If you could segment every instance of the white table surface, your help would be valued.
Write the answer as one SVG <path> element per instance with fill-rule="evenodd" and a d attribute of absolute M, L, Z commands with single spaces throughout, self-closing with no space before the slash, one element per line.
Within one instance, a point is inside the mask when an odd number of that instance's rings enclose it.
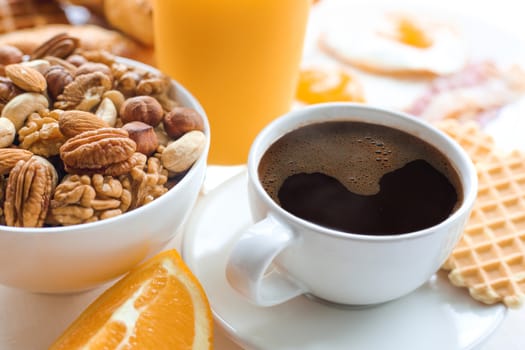
<path fill-rule="evenodd" d="M 0 285 L 0 342 L 2 350 L 22 350 L 43 349 L 93 300 L 107 287 L 106 285 L 88 292 L 72 295 L 47 295 L 33 294 L 5 287 Z M 522 1 L 516 0 L 500 0 L 496 1 L 476 0 L 442 0 L 438 1 L 422 0 L 413 2 L 420 6 L 426 1 L 434 7 L 456 11 L 477 17 L 496 26 L 500 29 L 518 36 L 525 42 L 525 21 L 523 21 Z M 525 350 L 525 336 L 523 332 L 523 326 L 525 322 L 525 309 L 509 311 L 508 316 L 500 327 L 484 345 L 482 349 L 487 350 Z M 210 167 L 205 188 L 209 189 L 217 185 L 223 179 L 238 172 L 239 168 Z M 220 327 L 215 326 L 215 350 L 235 350 L 242 349 L 231 341 Z M 175 246 L 180 245 L 180 234 L 170 245 Z M 402 2 L 407 5 L 407 0 Z M 491 42 L 489 37 L 486 42 Z"/>

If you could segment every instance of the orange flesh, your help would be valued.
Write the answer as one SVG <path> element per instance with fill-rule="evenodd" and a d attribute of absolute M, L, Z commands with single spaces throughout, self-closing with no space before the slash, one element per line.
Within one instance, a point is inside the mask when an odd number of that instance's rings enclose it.
<path fill-rule="evenodd" d="M 157 349 L 166 348 L 183 350 L 194 349 L 196 313 L 204 310 L 196 310 L 192 294 L 188 288 L 195 288 L 193 283 L 197 282 L 187 267 L 180 265 L 181 261 L 174 261 L 176 272 L 174 276 L 162 265 L 173 256 L 167 256 L 170 251 L 161 254 L 133 271 L 105 292 L 82 313 L 53 345 L 49 349 L 75 349 L 82 348 L 88 344 L 87 349 Z M 134 307 L 126 309 L 132 313 L 138 313 L 133 329 L 128 331 L 125 323 L 113 316 L 126 302 Z M 212 322 L 211 313 L 203 291 L 198 287 L 197 295 L 204 299 L 204 305 L 208 306 L 205 317 L 208 323 L 208 344 L 211 349 L 211 332 Z M 191 285 L 187 286 L 188 280 Z"/>

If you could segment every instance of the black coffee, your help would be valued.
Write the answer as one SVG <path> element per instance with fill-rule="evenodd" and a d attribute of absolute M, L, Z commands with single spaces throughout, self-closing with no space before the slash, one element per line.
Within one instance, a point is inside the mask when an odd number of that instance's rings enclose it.
<path fill-rule="evenodd" d="M 387 235 L 407 233 L 432 226 L 444 220 L 451 214 L 462 199 L 459 177 L 446 157 L 434 147 L 413 135 L 391 128 L 367 123 L 342 121 L 321 123 L 302 127 L 287 134 L 273 144 L 262 157 L 259 167 L 259 177 L 266 191 L 279 205 L 289 212 L 308 221 L 343 231 L 362 234 Z"/>

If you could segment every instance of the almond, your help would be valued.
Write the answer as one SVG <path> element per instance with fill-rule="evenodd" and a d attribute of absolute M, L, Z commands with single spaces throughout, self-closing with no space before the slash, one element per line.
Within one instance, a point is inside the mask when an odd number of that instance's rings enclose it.
<path fill-rule="evenodd" d="M 85 131 L 94 130 L 107 127 L 109 126 L 104 120 L 92 113 L 78 110 L 72 110 L 68 111 L 63 111 L 59 119 L 59 127 L 61 132 L 65 137 L 70 138 L 75 136 Z"/>
<path fill-rule="evenodd" d="M 25 91 L 32 92 L 44 92 L 47 87 L 47 83 L 45 78 L 40 72 L 35 69 L 22 64 L 13 64 L 5 66 L 5 72 L 8 78 L 11 79 L 16 86 Z"/>
<path fill-rule="evenodd" d="M 0 175 L 4 175 L 8 174 L 18 161 L 22 160 L 26 161 L 30 159 L 33 155 L 33 153 L 27 150 L 16 148 L 0 148 Z"/>

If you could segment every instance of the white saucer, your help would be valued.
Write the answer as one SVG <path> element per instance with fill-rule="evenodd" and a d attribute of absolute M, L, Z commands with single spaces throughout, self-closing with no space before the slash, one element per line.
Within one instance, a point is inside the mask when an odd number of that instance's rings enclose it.
<path fill-rule="evenodd" d="M 182 245 L 183 258 L 204 286 L 212 307 L 216 320 L 237 343 L 245 348 L 278 350 L 285 349 L 368 349 L 409 349 L 441 350 L 472 349 L 482 343 L 496 329 L 506 316 L 506 308 L 501 305 L 486 306 L 471 299 L 465 290 L 451 286 L 445 274 L 439 273 L 423 286 L 411 294 L 396 301 L 365 309 L 344 309 L 320 303 L 302 296 L 281 305 L 268 308 L 256 307 L 246 301 L 231 288 L 225 278 L 226 260 L 233 243 L 243 229 L 252 223 L 246 191 L 246 175 L 244 171 L 202 197 L 188 221 Z"/>

